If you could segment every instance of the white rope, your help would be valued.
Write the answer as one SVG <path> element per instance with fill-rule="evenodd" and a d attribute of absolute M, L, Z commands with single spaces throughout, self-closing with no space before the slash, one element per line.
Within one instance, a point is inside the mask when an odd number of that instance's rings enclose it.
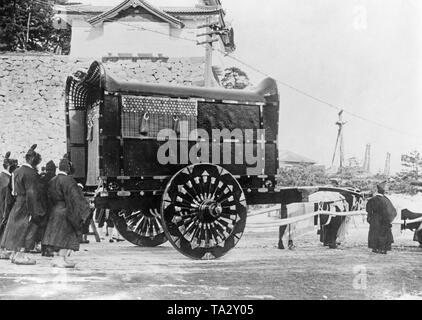
<path fill-rule="evenodd" d="M 335 212 L 323 210 L 319 210 L 321 211 L 317 211 L 299 216 L 298 217 L 294 217 L 283 219 L 279 222 L 269 222 L 255 223 L 253 224 L 254 228 L 260 228 L 277 227 L 284 226 L 303 221 L 322 214 L 332 216 L 350 217 L 353 216 L 366 216 L 367 212 L 363 210 L 354 211 L 346 212 Z M 422 217 L 417 219 L 411 220 L 398 220 L 393 222 L 392 224 L 398 224 L 402 225 L 407 224 L 422 222 Z M 266 213 L 264 212 L 260 212 L 264 210 L 263 208 L 258 214 Z M 266 209 L 267 213 L 270 210 Z"/>
<path fill-rule="evenodd" d="M 277 206 L 272 206 L 274 207 L 259 209 L 251 212 L 253 213 L 249 214 L 248 215 L 247 217 L 251 217 L 260 215 L 272 212 L 279 210 L 281 210 L 281 206 L 279 205 Z"/>

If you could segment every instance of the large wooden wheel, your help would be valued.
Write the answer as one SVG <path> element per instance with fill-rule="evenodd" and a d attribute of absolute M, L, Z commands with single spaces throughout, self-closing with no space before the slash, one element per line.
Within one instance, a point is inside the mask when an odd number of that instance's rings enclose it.
<path fill-rule="evenodd" d="M 159 214 L 160 199 L 152 199 L 144 201 L 140 208 L 133 210 L 124 209 L 115 211 L 110 211 L 116 228 L 123 238 L 135 245 L 143 247 L 155 247 L 164 243 L 167 241 L 162 225 L 160 213 Z"/>
<path fill-rule="evenodd" d="M 164 231 L 168 239 L 177 250 L 190 258 L 208 260 L 219 258 L 235 247 L 242 236 L 246 225 L 247 207 L 245 196 L 241 187 L 236 179 L 226 170 L 218 166 L 209 164 L 196 164 L 179 171 L 169 182 L 164 192 L 161 210 Z"/>

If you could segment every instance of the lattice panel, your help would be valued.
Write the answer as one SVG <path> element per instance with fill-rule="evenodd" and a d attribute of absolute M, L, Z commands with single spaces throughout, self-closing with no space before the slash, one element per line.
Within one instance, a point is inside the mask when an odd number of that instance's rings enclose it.
<path fill-rule="evenodd" d="M 86 109 L 89 105 L 93 103 L 99 99 L 100 89 L 101 68 L 98 63 L 93 63 L 87 73 L 80 71 L 76 72 L 73 76 L 68 78 L 67 82 L 66 91 L 66 97 L 69 109 L 72 110 L 82 110 Z"/>
<path fill-rule="evenodd" d="M 152 97 L 128 96 L 122 96 L 122 121 L 123 137 L 128 138 L 157 138 L 158 133 L 162 130 L 167 129 L 173 129 L 181 139 L 189 139 L 189 133 L 197 128 L 197 122 L 198 108 L 197 101 L 193 100 Z"/>

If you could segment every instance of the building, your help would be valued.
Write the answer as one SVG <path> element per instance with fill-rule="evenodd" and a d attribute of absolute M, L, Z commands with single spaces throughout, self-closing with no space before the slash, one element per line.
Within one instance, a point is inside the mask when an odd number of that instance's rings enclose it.
<path fill-rule="evenodd" d="M 280 150 L 279 153 L 279 163 L 281 168 L 285 167 L 302 166 L 311 166 L 316 164 L 317 162 L 313 160 L 303 156 L 287 150 Z"/>
<path fill-rule="evenodd" d="M 204 28 L 197 28 L 206 25 L 214 24 L 216 32 L 213 36 L 215 41 L 212 45 L 223 53 L 229 53 L 235 50 L 233 31 L 225 22 L 225 13 L 220 0 L 192 0 L 192 6 L 188 7 L 177 6 L 177 0 L 171 1 L 172 7 L 159 7 L 153 4 L 158 1 L 126 0 L 113 7 L 84 5 L 55 5 L 54 27 L 58 29 L 71 28 L 71 44 L 70 55 L 76 57 L 101 58 L 105 56 L 122 57 L 136 56 L 141 57 L 205 57 L 207 52 L 205 46 L 196 44 L 206 40 L 205 36 L 197 37 L 197 35 L 208 31 Z"/>

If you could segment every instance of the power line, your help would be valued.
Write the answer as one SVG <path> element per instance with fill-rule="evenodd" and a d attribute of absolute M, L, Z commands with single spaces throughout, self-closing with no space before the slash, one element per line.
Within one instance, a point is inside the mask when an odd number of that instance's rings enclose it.
<path fill-rule="evenodd" d="M 278 83 L 283 86 L 288 88 L 319 103 L 337 111 L 343 111 L 347 114 L 360 120 L 368 122 L 372 124 L 397 133 L 415 138 L 422 139 L 422 137 L 391 127 L 348 110 L 342 107 L 333 104 L 325 100 L 315 96 L 288 83 L 274 77 L 252 65 L 241 60 L 223 51 L 223 50 L 212 47 L 212 50 L 220 53 L 232 60 L 237 62 L 246 67 L 264 76 L 273 78 Z M 186 41 L 197 44 L 197 41 L 186 37 L 178 36 L 143 27 L 122 22 L 118 21 L 114 21 L 117 23 L 141 30 L 151 32 L 168 37 Z M 46 4 L 51 5 L 51 4 L 41 0 L 32 0 L 38 3 Z M 91 15 L 75 8 L 73 9 L 83 15 Z M 199 45 L 203 46 L 206 44 L 201 44 Z"/>
<path fill-rule="evenodd" d="M 352 112 L 342 107 L 337 106 L 322 99 L 314 96 L 283 81 L 274 77 L 239 59 L 230 55 L 219 49 L 214 49 L 223 54 L 229 58 L 243 65 L 260 74 L 268 77 L 272 77 L 274 79 L 280 84 L 309 98 L 329 107 L 338 111 L 343 111 L 348 114 L 363 121 L 369 122 L 375 125 L 395 132 L 404 135 L 410 136 L 415 138 L 422 139 L 422 137 L 385 125 L 379 122 L 373 120 Z"/>
<path fill-rule="evenodd" d="M 415 138 L 422 139 L 422 137 L 394 128 L 373 120 L 352 112 L 342 107 L 337 106 L 333 104 L 315 96 L 304 91 L 298 88 L 272 76 L 249 64 L 223 51 L 223 50 L 212 47 L 212 50 L 221 53 L 225 56 L 260 74 L 274 79 L 280 84 L 296 92 L 322 104 L 333 109 L 337 111 L 345 111 L 343 112 L 349 115 L 372 124 L 397 133 Z M 196 41 L 188 38 L 171 35 L 163 33 L 157 31 L 142 27 L 136 26 L 131 25 L 120 22 L 118 23 L 141 29 L 147 31 L 153 32 L 167 36 L 196 43 Z"/>
<path fill-rule="evenodd" d="M 216 51 L 233 60 L 249 68 L 254 71 L 259 73 L 264 76 L 273 78 L 280 84 L 296 92 L 309 98 L 333 109 L 337 111 L 344 111 L 344 113 L 348 114 L 363 121 L 365 121 L 388 130 L 390 130 L 400 134 L 410 136 L 414 138 L 422 139 L 422 137 L 394 128 L 373 120 L 352 112 L 342 107 L 337 106 L 333 104 L 315 96 L 272 76 L 241 60 L 219 49 L 212 47 L 213 51 Z M 141 27 L 142 30 L 154 32 L 166 35 L 171 37 L 176 38 L 183 40 L 187 40 L 193 42 L 197 42 L 191 39 L 170 35 L 158 32 Z"/>

